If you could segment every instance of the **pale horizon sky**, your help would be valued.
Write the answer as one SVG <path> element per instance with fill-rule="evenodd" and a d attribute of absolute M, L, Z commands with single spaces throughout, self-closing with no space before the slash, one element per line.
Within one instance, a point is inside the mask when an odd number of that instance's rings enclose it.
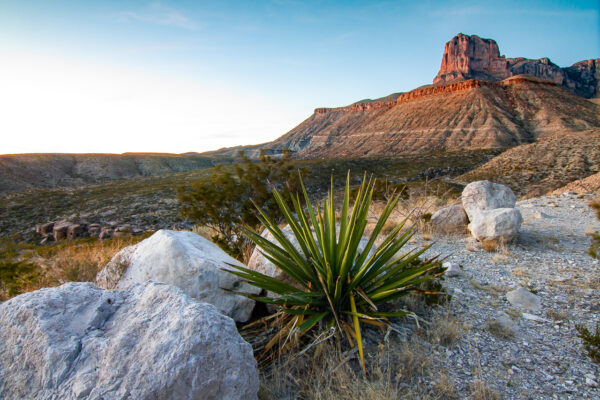
<path fill-rule="evenodd" d="M 44 153 L 201 152 L 231 146 L 262 143 L 279 137 L 311 115 L 314 108 L 343 106 L 362 99 L 380 97 L 430 84 L 439 69 L 444 44 L 459 32 L 495 39 L 506 57 L 549 58 L 562 68 L 582 60 L 600 57 L 599 1 L 506 1 L 499 5 L 492 1 L 311 1 L 277 0 L 252 2 L 148 1 L 0 0 L 0 154 L 23 153 Z"/>

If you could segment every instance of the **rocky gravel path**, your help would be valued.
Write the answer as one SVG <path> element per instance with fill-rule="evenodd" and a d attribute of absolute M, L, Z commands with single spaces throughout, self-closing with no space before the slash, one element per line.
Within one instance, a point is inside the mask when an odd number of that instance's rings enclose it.
<path fill-rule="evenodd" d="M 585 233 L 599 229 L 600 225 L 589 206 L 590 196 L 583 197 L 570 195 L 535 198 L 519 202 L 517 206 L 523 214 L 524 222 L 517 242 L 492 252 L 485 251 L 467 237 L 450 237 L 436 238 L 430 254 L 449 255 L 446 261 L 461 265 L 457 276 L 446 278 L 444 283 L 453 299 L 443 308 L 465 326 L 465 334 L 451 344 L 433 349 L 439 356 L 439 361 L 455 383 L 459 399 L 473 396 L 473 382 L 478 380 L 503 398 L 510 399 L 600 399 L 600 365 L 594 364 L 585 352 L 581 340 L 577 335 L 575 324 L 583 323 L 591 329 L 600 318 L 600 265 L 587 254 L 591 238 Z M 524 308 L 510 303 L 505 294 L 521 286 L 537 296 L 541 303 L 540 310 Z M 420 245 L 425 242 L 420 238 L 415 245 Z"/>

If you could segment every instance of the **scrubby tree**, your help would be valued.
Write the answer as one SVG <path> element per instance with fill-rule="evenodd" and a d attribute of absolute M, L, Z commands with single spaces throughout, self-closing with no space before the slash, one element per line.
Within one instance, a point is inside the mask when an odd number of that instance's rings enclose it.
<path fill-rule="evenodd" d="M 211 228 L 215 233 L 211 239 L 232 256 L 241 259 L 249 243 L 243 232 L 244 227 L 257 228 L 260 224 L 257 207 L 281 220 L 282 216 L 272 194 L 272 188 L 276 187 L 279 191 L 287 194 L 297 192 L 300 187 L 299 178 L 304 171 L 299 171 L 290 159 L 291 152 L 285 149 L 280 159 L 275 159 L 262 151 L 257 161 L 251 159 L 242 152 L 238 154 L 239 160 L 232 167 L 216 166 L 211 174 L 193 183 L 191 188 L 181 187 L 177 189 L 178 198 L 182 206 L 182 216 L 201 225 Z"/>

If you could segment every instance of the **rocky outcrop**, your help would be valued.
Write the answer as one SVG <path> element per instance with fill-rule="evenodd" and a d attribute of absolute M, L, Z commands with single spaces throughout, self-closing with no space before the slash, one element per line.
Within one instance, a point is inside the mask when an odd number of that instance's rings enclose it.
<path fill-rule="evenodd" d="M 120 237 L 133 235 L 133 236 L 142 234 L 144 231 L 138 228 L 133 228 L 127 224 L 114 227 L 103 227 L 99 224 L 75 223 L 67 221 L 59 221 L 40 224 L 35 225 L 35 232 L 43 238 L 41 244 L 46 244 L 53 241 L 70 240 L 85 237 L 95 237 L 101 239 L 107 239 L 111 237 Z"/>
<path fill-rule="evenodd" d="M 432 83 L 446 83 L 471 79 L 494 80 L 501 80 L 511 76 L 508 63 L 505 57 L 500 55 L 499 49 L 497 44 L 494 40 L 488 39 L 483 39 L 475 35 L 470 36 L 460 33 L 445 44 L 440 70 Z"/>
<path fill-rule="evenodd" d="M 440 69 L 433 81 L 434 84 L 442 84 L 474 79 L 497 81 L 513 76 L 525 74 L 553 82 L 579 96 L 587 98 L 598 97 L 600 80 L 600 59 L 592 59 L 579 62 L 570 67 L 562 68 L 551 62 L 549 58 L 543 58 L 535 60 L 524 58 L 507 58 L 500 53 L 497 43 L 491 39 L 483 39 L 476 35 L 465 35 L 460 33 L 446 43 Z"/>
<path fill-rule="evenodd" d="M 8 399 L 136 399 L 140 400 L 179 399 L 256 399 L 259 384 L 257 367 L 250 345 L 240 337 L 233 320 L 220 314 L 214 306 L 191 299 L 180 290 L 172 286 L 150 282 L 134 286 L 129 290 L 103 290 L 89 283 L 70 283 L 59 287 L 39 290 L 18 296 L 0 305 L 0 397 Z"/>
<path fill-rule="evenodd" d="M 248 298 L 227 292 L 229 290 L 258 294 L 261 290 L 243 282 L 241 278 L 222 270 L 231 269 L 230 264 L 243 265 L 225 253 L 212 242 L 192 232 L 160 230 L 150 237 L 133 246 L 129 246 L 121 250 L 97 275 L 96 282 L 100 287 L 109 288 L 128 289 L 136 284 L 150 280 L 162 282 L 179 287 L 188 295 L 199 300 L 215 305 L 220 311 L 238 321 L 244 322 L 249 319 L 255 303 Z"/>

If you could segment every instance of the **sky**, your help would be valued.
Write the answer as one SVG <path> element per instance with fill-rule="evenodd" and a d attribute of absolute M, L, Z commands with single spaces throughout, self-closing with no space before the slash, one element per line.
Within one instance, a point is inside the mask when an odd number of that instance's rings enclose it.
<path fill-rule="evenodd" d="M 0 154 L 42 152 L 82 153 L 163 152 L 175 153 L 207 151 L 229 146 L 264 143 L 282 135 L 310 116 L 315 108 L 343 106 L 365 98 L 376 98 L 430 84 L 440 67 L 444 43 L 460 32 L 495 39 L 506 57 L 549 58 L 563 68 L 581 60 L 600 57 L 600 1 L 379 1 L 306 1 L 284 0 L 258 1 L 166 1 L 0 0 Z"/>

